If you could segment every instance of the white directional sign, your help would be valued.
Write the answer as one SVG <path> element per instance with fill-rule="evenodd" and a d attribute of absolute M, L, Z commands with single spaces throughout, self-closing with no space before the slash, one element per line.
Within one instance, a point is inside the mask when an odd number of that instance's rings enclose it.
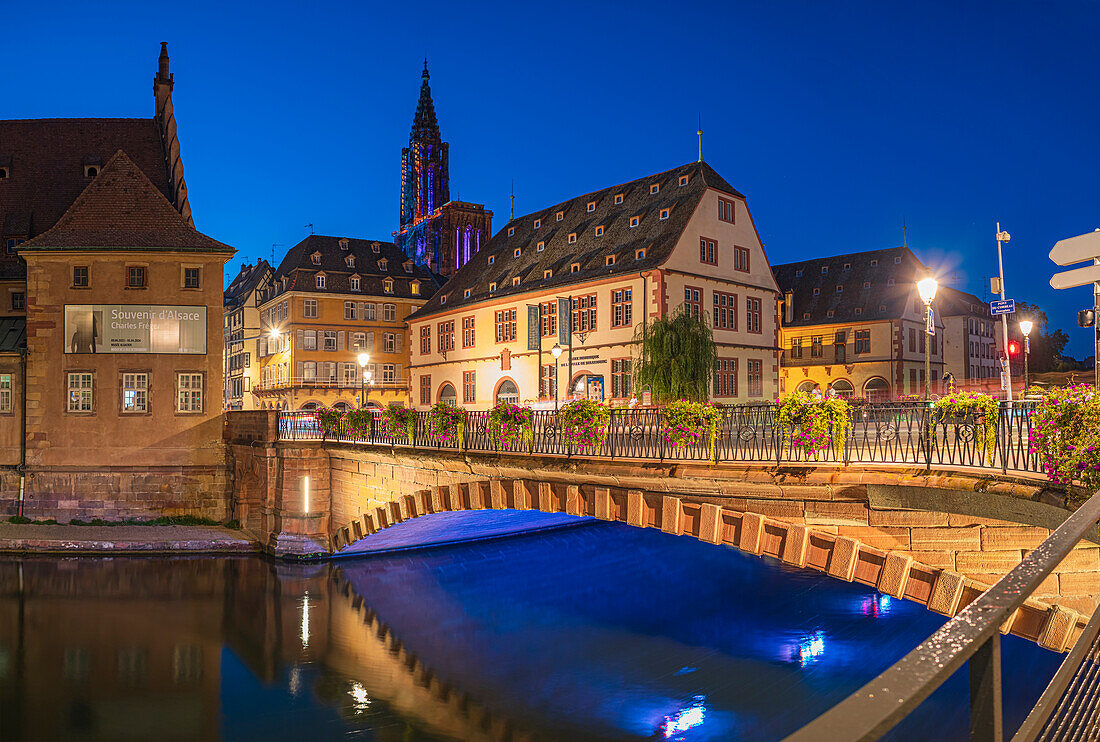
<path fill-rule="evenodd" d="M 1050 285 L 1056 289 L 1065 289 L 1089 285 L 1100 281 L 1100 265 L 1092 265 L 1054 274 L 1050 280 Z"/>
<path fill-rule="evenodd" d="M 1049 257 L 1055 264 L 1063 266 L 1085 261 L 1100 257 L 1100 230 L 1058 241 L 1049 253 Z"/>

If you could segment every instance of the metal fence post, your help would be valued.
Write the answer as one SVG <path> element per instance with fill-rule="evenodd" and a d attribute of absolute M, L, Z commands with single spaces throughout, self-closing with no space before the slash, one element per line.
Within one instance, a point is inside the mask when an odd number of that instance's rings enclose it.
<path fill-rule="evenodd" d="M 1001 466 L 1003 475 L 1007 473 L 1007 467 L 1009 451 L 1009 446 L 1011 445 L 1012 429 L 1011 408 L 1005 410 L 999 403 L 998 408 L 998 424 L 997 428 L 998 440 L 996 450 L 1000 451 L 1001 457 Z"/>
<path fill-rule="evenodd" d="M 1000 636 L 999 632 L 995 632 L 976 652 L 969 661 L 970 711 L 970 740 L 977 742 L 1003 742 L 1003 729 Z"/>
<path fill-rule="evenodd" d="M 615 452 L 614 443 L 616 427 L 616 410 L 612 409 L 609 412 L 608 446 L 610 458 L 615 459 Z"/>

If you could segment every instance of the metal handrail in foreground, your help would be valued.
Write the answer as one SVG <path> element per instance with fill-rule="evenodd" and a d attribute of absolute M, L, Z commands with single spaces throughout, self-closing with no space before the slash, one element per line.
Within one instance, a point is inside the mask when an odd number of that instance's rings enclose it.
<path fill-rule="evenodd" d="M 836 742 L 840 740 L 876 740 L 898 724 L 966 662 L 970 662 L 970 740 L 1000 741 L 1002 736 L 1000 628 L 1074 547 L 1100 520 L 1100 498 L 1094 494 L 1056 530 L 1013 569 L 903 658 L 841 702 L 786 738 L 786 742 Z"/>

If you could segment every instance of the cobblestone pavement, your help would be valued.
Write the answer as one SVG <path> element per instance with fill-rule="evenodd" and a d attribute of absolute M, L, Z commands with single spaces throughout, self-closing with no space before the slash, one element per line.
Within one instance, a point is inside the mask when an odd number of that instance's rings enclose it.
<path fill-rule="evenodd" d="M 259 549 L 258 544 L 242 531 L 219 527 L 197 526 L 91 526 L 14 524 L 0 521 L 0 552 L 84 553 L 89 552 L 194 552 L 253 553 Z"/>

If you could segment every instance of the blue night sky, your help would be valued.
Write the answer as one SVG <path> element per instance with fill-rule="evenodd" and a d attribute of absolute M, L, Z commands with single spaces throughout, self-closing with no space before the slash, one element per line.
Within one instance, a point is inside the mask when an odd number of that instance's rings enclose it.
<path fill-rule="evenodd" d="M 578 194 L 673 167 L 696 158 L 696 116 L 703 115 L 705 158 L 744 194 L 773 263 L 900 244 L 904 219 L 912 248 L 946 280 L 985 298 L 987 276 L 996 273 L 995 220 L 1012 234 L 1005 267 L 1009 296 L 1039 304 L 1071 335 L 1070 352 L 1091 354 L 1088 331 L 1075 328 L 1075 310 L 1091 304 L 1088 288 L 1056 293 L 1047 283 L 1055 267 L 1045 255 L 1056 240 L 1100 227 L 1097 178 L 1100 68 L 1091 49 L 1100 14 L 1097 3 L 852 2 L 662 3 L 643 2 L 527 4 L 337 3 L 4 3 L 4 70 L 0 86 L 4 118 L 150 116 L 158 41 L 167 40 L 176 78 L 175 105 L 196 226 L 241 251 L 228 268 L 291 246 L 307 234 L 307 222 L 324 234 L 389 239 L 397 225 L 401 147 L 408 141 L 423 57 L 428 56 L 441 131 L 451 147 L 451 197 L 488 204 L 498 229 L 507 221 L 512 180 L 519 215 Z"/>

